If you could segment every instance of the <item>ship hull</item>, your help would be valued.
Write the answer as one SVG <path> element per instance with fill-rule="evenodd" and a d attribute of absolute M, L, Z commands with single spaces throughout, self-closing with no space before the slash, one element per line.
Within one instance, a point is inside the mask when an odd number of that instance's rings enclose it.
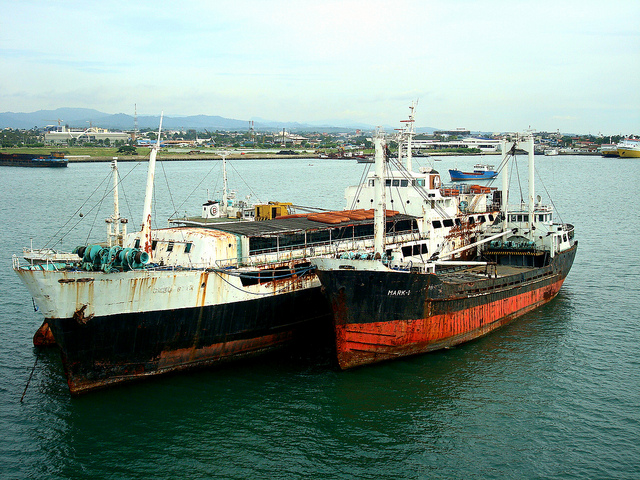
<path fill-rule="evenodd" d="M 172 372 L 194 369 L 263 354 L 283 347 L 308 335 L 314 335 L 330 322 L 330 308 L 320 291 L 316 275 L 296 275 L 280 280 L 243 286 L 239 277 L 216 272 L 191 271 L 115 273 L 17 270 L 39 306 L 56 345 L 60 348 L 64 368 L 71 394 L 78 394 L 116 384 Z"/>
<path fill-rule="evenodd" d="M 497 176 L 497 172 L 493 171 L 489 171 L 480 173 L 468 172 L 463 172 L 456 170 L 449 170 L 450 176 L 452 181 L 469 180 L 479 180 L 492 179 Z"/>
<path fill-rule="evenodd" d="M 618 152 L 618 156 L 624 158 L 640 158 L 640 148 L 621 148 L 619 147 L 617 151 Z"/>
<path fill-rule="evenodd" d="M 553 299 L 560 289 L 571 267 L 577 248 L 577 242 L 574 247 L 556 256 L 548 266 L 532 269 L 523 269 L 522 273 L 455 284 L 443 282 L 434 274 L 346 270 L 317 271 L 333 310 L 337 359 L 340 368 L 345 369 L 432 351 L 453 346 L 478 338 Z"/>
<path fill-rule="evenodd" d="M 67 167 L 69 161 L 60 156 L 55 158 L 51 157 L 35 157 L 31 154 L 14 154 L 0 153 L 0 166 L 31 167 Z"/>

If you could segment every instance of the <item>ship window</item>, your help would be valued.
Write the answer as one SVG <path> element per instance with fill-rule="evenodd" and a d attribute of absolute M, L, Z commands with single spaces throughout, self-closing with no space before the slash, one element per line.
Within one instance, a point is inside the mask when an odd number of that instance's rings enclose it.
<path fill-rule="evenodd" d="M 186 243 L 185 248 L 185 253 L 190 253 L 192 247 L 192 243 Z"/>
<path fill-rule="evenodd" d="M 508 221 L 512 222 L 516 222 L 517 221 L 517 217 L 514 213 L 513 215 L 510 215 L 510 220 Z"/>
<path fill-rule="evenodd" d="M 385 184 L 385 186 L 391 186 L 391 179 L 386 179 Z"/>
<path fill-rule="evenodd" d="M 368 183 L 368 186 L 373 187 L 375 185 L 375 181 L 374 179 L 370 179 Z"/>
<path fill-rule="evenodd" d="M 400 186 L 400 180 L 397 179 L 393 179 L 392 184 L 392 186 L 396 187 Z"/>
<path fill-rule="evenodd" d="M 475 221 L 474 217 L 469 217 L 468 222 L 470 225 L 474 225 L 475 223 Z"/>
<path fill-rule="evenodd" d="M 494 216 L 491 214 L 489 214 L 489 220 L 492 221 L 494 220 Z"/>
<path fill-rule="evenodd" d="M 401 180 L 401 187 L 407 187 L 408 185 L 408 180 Z"/>
<path fill-rule="evenodd" d="M 517 222 L 522 222 L 523 220 L 523 215 L 519 214 L 518 216 L 517 214 Z"/>
<path fill-rule="evenodd" d="M 486 218 L 482 215 L 483 216 L 479 216 L 479 221 L 480 223 L 484 223 L 486 222 Z"/>
<path fill-rule="evenodd" d="M 438 220 L 434 220 L 433 223 L 433 227 L 436 228 L 441 228 L 441 226 L 442 226 L 440 221 Z"/>
<path fill-rule="evenodd" d="M 461 226 L 461 222 L 459 218 L 456 218 L 455 221 L 456 226 Z"/>
<path fill-rule="evenodd" d="M 538 217 L 538 221 L 542 222 L 545 221 L 545 215 L 540 214 Z"/>
<path fill-rule="evenodd" d="M 529 216 L 530 215 L 527 214 L 523 215 L 523 220 L 524 222 L 528 222 L 529 220 Z"/>
<path fill-rule="evenodd" d="M 454 225 L 454 223 L 452 219 L 447 219 L 443 220 L 443 225 L 446 227 L 453 227 Z"/>
<path fill-rule="evenodd" d="M 155 250 L 157 245 L 157 240 L 153 240 L 152 243 L 152 250 Z"/>
<path fill-rule="evenodd" d="M 417 180 L 418 186 L 420 186 L 424 187 L 425 185 L 425 180 L 423 179 L 419 179 Z"/>
<path fill-rule="evenodd" d="M 167 248 L 167 252 L 171 252 L 173 251 L 174 243 L 175 242 L 169 242 Z"/>
<path fill-rule="evenodd" d="M 134 248 L 139 249 L 140 247 L 140 239 L 138 238 L 136 238 L 134 244 Z"/>

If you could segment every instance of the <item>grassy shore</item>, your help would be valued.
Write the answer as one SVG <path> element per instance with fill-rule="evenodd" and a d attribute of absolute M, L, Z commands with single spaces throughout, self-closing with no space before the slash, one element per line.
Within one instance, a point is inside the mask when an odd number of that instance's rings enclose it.
<path fill-rule="evenodd" d="M 120 161 L 142 161 L 149 158 L 150 147 L 137 147 L 138 155 L 126 155 L 118 154 L 117 148 L 99 147 L 60 147 L 50 146 L 48 147 L 29 147 L 0 149 L 0 153 L 29 153 L 35 156 L 48 155 L 52 152 L 64 152 L 67 159 L 71 162 L 102 162 L 111 161 L 115 156 Z M 276 150 L 272 152 L 268 151 L 235 150 L 229 149 L 227 159 L 246 159 L 269 158 L 276 159 L 299 158 L 318 158 L 318 153 L 300 152 L 295 155 L 279 155 Z M 194 154 L 186 151 L 173 151 L 161 150 L 158 155 L 159 160 L 170 160 L 181 161 L 221 159 L 221 150 L 207 150 L 203 149 Z"/>

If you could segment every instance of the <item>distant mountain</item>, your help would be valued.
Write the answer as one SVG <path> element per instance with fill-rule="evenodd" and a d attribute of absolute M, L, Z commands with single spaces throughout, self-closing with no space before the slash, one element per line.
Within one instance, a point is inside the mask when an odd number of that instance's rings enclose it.
<path fill-rule="evenodd" d="M 125 113 L 109 114 L 92 109 L 80 108 L 59 108 L 54 110 L 41 110 L 30 113 L 18 113 L 10 112 L 0 113 L 0 128 L 9 128 L 28 129 L 36 127 L 42 128 L 48 125 L 67 125 L 73 128 L 87 128 L 91 126 L 116 130 L 134 130 L 134 117 Z M 246 120 L 240 120 L 208 115 L 194 115 L 188 116 L 163 117 L 163 128 L 172 129 L 195 129 L 201 131 L 207 130 L 244 131 L 250 129 L 250 122 Z M 253 118 L 255 131 L 279 131 L 284 128 L 290 131 L 311 131 L 336 132 L 359 129 L 365 131 L 372 131 L 375 126 L 342 121 L 310 123 L 282 122 Z M 157 128 L 159 123 L 159 116 L 140 115 L 137 120 L 138 129 Z M 433 128 L 428 127 L 416 129 L 418 133 L 433 132 Z M 386 127 L 390 132 L 394 127 Z"/>

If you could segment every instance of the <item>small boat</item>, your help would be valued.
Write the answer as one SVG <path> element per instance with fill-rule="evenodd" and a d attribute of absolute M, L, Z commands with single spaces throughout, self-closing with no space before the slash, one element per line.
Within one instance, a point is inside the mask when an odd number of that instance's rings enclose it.
<path fill-rule="evenodd" d="M 311 259 L 333 312 L 336 356 L 341 370 L 451 347 L 485 335 L 551 300 L 556 296 L 571 268 L 577 249 L 573 225 L 553 222 L 551 207 L 540 203 L 534 192 L 534 138 L 530 134 L 508 143 L 503 140 L 503 183 L 501 192 L 495 192 L 493 197 L 501 213 L 485 230 L 474 234 L 472 242 L 453 249 L 443 244 L 423 258 L 415 253 L 413 258 L 400 260 L 384 242 L 384 224 L 376 226 L 375 251 L 372 256 L 354 258 L 343 255 Z M 524 149 L 529 153 L 529 204 L 508 205 L 507 152 Z M 388 200 L 382 187 L 385 176 L 384 137 L 378 133 L 374 139 L 376 147 L 376 177 L 372 182 L 377 188 L 374 206 L 383 212 Z M 441 221 L 459 222 L 461 230 L 477 226 L 477 220 L 471 223 L 471 218 L 445 219 Z M 441 222 L 435 218 L 446 213 L 439 207 L 432 212 L 432 226 Z M 376 212 L 376 218 L 382 221 L 384 217 Z M 468 253 L 468 260 L 457 256 Z"/>
<path fill-rule="evenodd" d="M 547 156 L 555 156 L 559 155 L 558 149 L 552 148 L 548 149 L 545 149 L 544 151 L 544 155 Z"/>
<path fill-rule="evenodd" d="M 357 156 L 356 157 L 357 163 L 374 163 L 374 160 L 372 156 L 369 156 L 359 155 Z"/>
<path fill-rule="evenodd" d="M 499 173 L 495 170 L 493 165 L 481 164 L 475 164 L 473 172 L 464 172 L 458 169 L 450 169 L 449 171 L 452 181 L 468 180 L 489 179 L 495 178 Z"/>
<path fill-rule="evenodd" d="M 617 151 L 619 156 L 623 158 L 640 158 L 640 140 L 638 139 L 627 138 L 622 142 L 617 145 Z"/>

